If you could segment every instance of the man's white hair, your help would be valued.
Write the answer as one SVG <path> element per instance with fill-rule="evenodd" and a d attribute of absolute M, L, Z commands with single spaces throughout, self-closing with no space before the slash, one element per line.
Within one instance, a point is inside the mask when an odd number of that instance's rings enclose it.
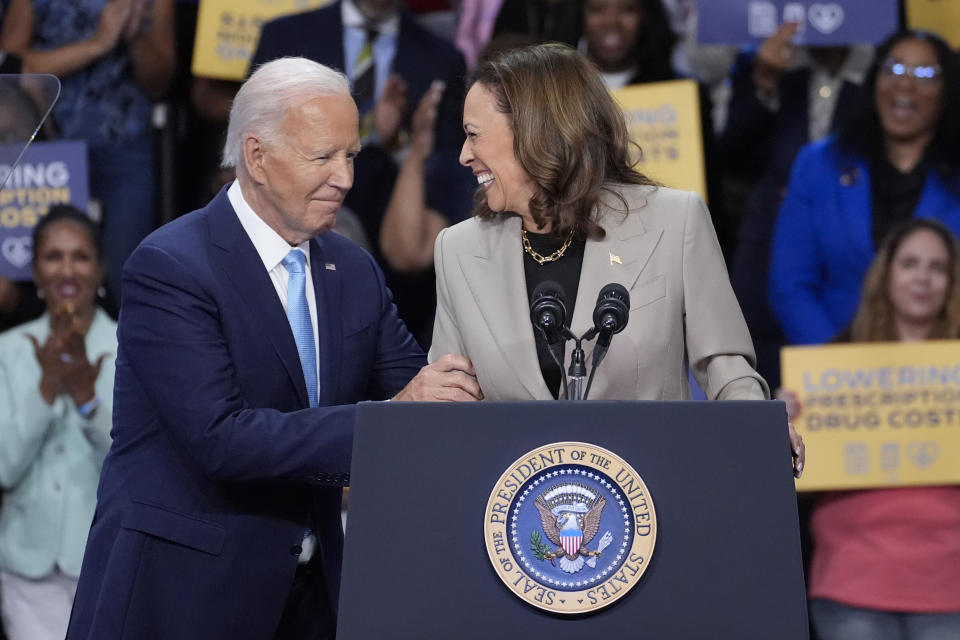
<path fill-rule="evenodd" d="M 221 166 L 245 171 L 242 148 L 244 135 L 255 132 L 261 140 L 269 142 L 277 139 L 279 125 L 287 108 L 294 99 L 341 95 L 351 96 L 349 81 L 345 75 L 314 61 L 300 57 L 285 57 L 268 62 L 260 66 L 241 86 L 232 104 Z"/>

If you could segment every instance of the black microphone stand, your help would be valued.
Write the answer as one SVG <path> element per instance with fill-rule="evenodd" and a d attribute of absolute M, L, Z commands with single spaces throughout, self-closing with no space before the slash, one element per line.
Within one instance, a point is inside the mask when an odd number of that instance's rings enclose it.
<path fill-rule="evenodd" d="M 563 336 L 568 340 L 574 340 L 575 345 L 572 351 L 570 366 L 568 372 L 568 399 L 575 401 L 583 400 L 584 381 L 587 375 L 584 351 L 582 347 L 582 342 L 591 340 L 597 334 L 597 330 L 594 326 L 579 338 L 566 327 L 563 328 Z"/>

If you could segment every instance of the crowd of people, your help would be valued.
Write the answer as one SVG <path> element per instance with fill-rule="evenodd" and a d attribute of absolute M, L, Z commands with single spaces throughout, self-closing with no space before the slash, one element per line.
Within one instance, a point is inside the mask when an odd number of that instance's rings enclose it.
<path fill-rule="evenodd" d="M 63 91 L 41 136 L 87 142 L 92 210 L 53 206 L 33 231 L 32 282 L 0 281 L 0 617 L 9 640 L 63 638 L 87 551 L 70 637 L 96 637 L 119 624 L 139 637 L 221 637 L 229 625 L 202 610 L 183 615 L 185 600 L 233 613 L 231 622 L 276 638 L 324 638 L 333 625 L 342 530 L 335 515 L 349 474 L 351 404 L 363 399 L 546 400 L 564 395 L 555 342 L 546 332 L 518 333 L 538 284 L 556 282 L 567 292 L 567 325 L 579 335 L 590 319 L 582 298 L 635 266 L 630 327 L 596 379 L 592 398 L 688 399 L 692 378 L 711 400 L 781 398 L 793 419 L 803 412 L 793 390 L 780 388 L 779 350 L 786 345 L 960 338 L 960 123 L 960 59 L 938 35 L 904 28 L 873 46 L 797 47 L 795 23 L 785 23 L 760 46 L 742 49 L 697 46 L 693 0 L 344 0 L 265 23 L 245 83 L 191 76 L 189 62 L 198 2 L 166 0 L 0 0 L 2 70 L 59 76 Z M 955 486 L 824 494 L 811 503 L 809 583 L 811 622 L 817 638 L 935 640 L 960 637 L 960 502 Z M 607 90 L 680 78 L 697 80 L 708 194 L 675 191 L 636 170 L 622 116 Z M 138 531 L 176 544 L 154 550 L 149 603 L 133 589 L 105 604 L 112 583 L 132 584 Z M 233 559 L 255 556 L 265 539 L 295 551 L 284 568 L 265 556 L 238 581 Z M 805 446 L 790 426 L 794 473 L 803 473 Z M 274 350 L 279 356 L 269 384 L 258 383 Z M 166 605 L 181 609 L 180 619 L 156 619 Z M 317 487 L 308 501 L 299 483 L 308 476 Z M 190 520 L 189 513 L 213 511 L 217 521 Z M 146 235 L 174 216 L 179 218 L 141 245 Z M 277 500 L 277 482 L 297 487 Z M 319 441 L 311 426 L 321 421 L 327 434 Z M 303 620 L 301 605 L 324 614 Z M 934 531 L 936 546 L 919 542 Z"/>

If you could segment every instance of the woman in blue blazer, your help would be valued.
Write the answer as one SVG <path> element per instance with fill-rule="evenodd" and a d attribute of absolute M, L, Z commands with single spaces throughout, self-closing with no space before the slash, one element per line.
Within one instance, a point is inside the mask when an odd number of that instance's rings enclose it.
<path fill-rule="evenodd" d="M 770 302 L 789 341 L 795 344 L 823 343 L 829 341 L 851 321 L 858 301 L 863 278 L 880 240 L 894 224 L 908 217 L 935 217 L 960 234 L 960 121 L 955 117 L 960 110 L 960 63 L 944 41 L 928 33 L 903 30 L 881 45 L 867 78 L 859 111 L 838 135 L 804 147 L 795 160 L 773 239 L 769 290 Z"/>
<path fill-rule="evenodd" d="M 95 225 L 72 206 L 53 207 L 34 230 L 34 280 L 48 307 L 44 316 L 0 334 L 0 486 L 3 490 L 3 503 L 0 509 L 0 601 L 3 624 L 10 640 L 59 640 L 64 638 L 96 499 L 96 490 L 102 461 L 110 445 L 116 325 L 94 302 L 105 273 Z"/>

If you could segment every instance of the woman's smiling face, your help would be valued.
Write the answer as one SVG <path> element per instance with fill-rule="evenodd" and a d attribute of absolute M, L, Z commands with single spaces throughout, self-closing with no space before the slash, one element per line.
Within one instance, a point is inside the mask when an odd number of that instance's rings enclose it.
<path fill-rule="evenodd" d="M 528 219 L 530 213 L 529 203 L 535 192 L 534 182 L 518 161 L 514 152 L 514 137 L 509 116 L 497 110 L 497 100 L 494 94 L 480 83 L 474 83 L 465 98 L 463 124 L 466 137 L 460 156 L 460 163 L 472 170 L 484 192 L 488 206 L 494 211 L 512 211 Z"/>

